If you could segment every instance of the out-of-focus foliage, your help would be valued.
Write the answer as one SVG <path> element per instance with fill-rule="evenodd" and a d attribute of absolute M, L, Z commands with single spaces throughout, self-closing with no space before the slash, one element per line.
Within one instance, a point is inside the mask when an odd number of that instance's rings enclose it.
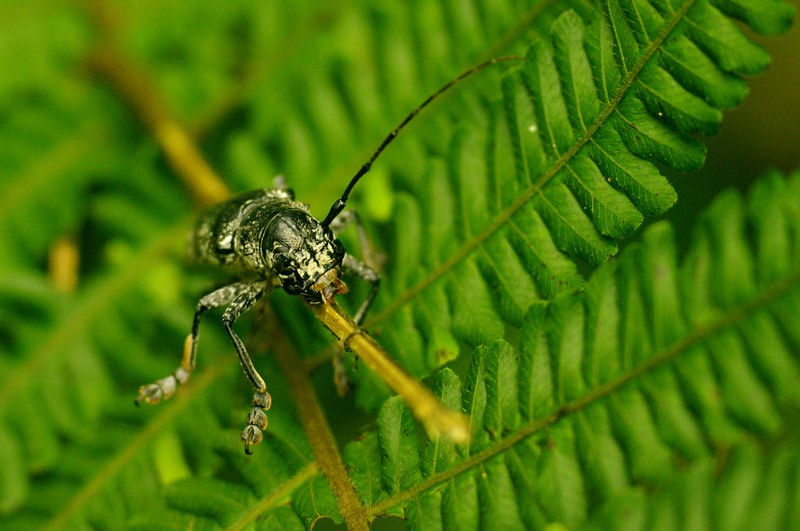
<path fill-rule="evenodd" d="M 721 522 L 727 529 L 759 522 L 799 522 L 797 434 L 800 334 L 798 320 L 799 176 L 765 178 L 745 197 L 723 193 L 700 222 L 682 259 L 666 223 L 647 228 L 640 243 L 603 265 L 646 218 L 662 214 L 681 196 L 661 173 L 698 169 L 706 153 L 699 136 L 717 132 L 723 111 L 741 103 L 749 88 L 743 77 L 765 69 L 770 57 L 741 27 L 769 36 L 787 30 L 793 12 L 784 2 L 644 0 L 589 2 L 362 2 L 145 1 L 133 2 L 7 2 L 0 11 L 0 447 L 0 528 L 210 528 L 215 527 L 304 528 L 323 518 L 350 524 L 400 514 L 414 528 L 542 527 L 551 522 L 602 528 Z M 359 187 L 353 199 L 377 248 L 387 254 L 383 287 L 368 327 L 404 367 L 433 384 L 445 403 L 471 414 L 474 438 L 467 448 L 421 440 L 404 405 L 373 375 L 350 359 L 356 399 L 336 399 L 327 365 L 311 374 L 315 401 L 323 404 L 358 500 L 354 509 L 325 473 L 281 369 L 268 351 L 254 359 L 274 398 L 266 440 L 252 457 L 243 456 L 238 440 L 251 393 L 214 313 L 204 320 L 198 371 L 172 402 L 138 410 L 131 405 L 138 387 L 174 370 L 197 298 L 226 279 L 183 261 L 183 247 L 195 210 L 190 193 L 173 174 L 155 138 L 113 88 L 91 70 L 90 59 L 114 48 L 154 82 L 153 97 L 183 123 L 211 164 L 234 192 L 266 186 L 280 173 L 319 216 L 388 131 L 438 86 L 481 59 L 508 53 L 527 54 L 528 62 L 495 67 L 460 85 L 405 130 Z M 299 301 L 275 294 L 271 329 L 308 360 L 327 352 L 331 339 Z M 56 248 L 78 252 L 77 288 L 61 283 L 55 270 L 72 267 Z M 367 288 L 355 282 L 349 300 L 357 301 Z"/>

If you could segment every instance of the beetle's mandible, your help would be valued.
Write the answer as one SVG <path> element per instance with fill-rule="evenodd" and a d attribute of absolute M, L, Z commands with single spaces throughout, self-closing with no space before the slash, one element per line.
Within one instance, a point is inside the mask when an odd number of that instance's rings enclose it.
<path fill-rule="evenodd" d="M 264 381 L 255 368 L 243 343 L 232 327 L 240 315 L 249 309 L 274 287 L 281 286 L 288 294 L 299 295 L 311 304 L 331 301 L 335 296 L 346 292 L 347 288 L 341 278 L 342 274 L 354 275 L 371 283 L 372 289 L 357 311 L 354 320 L 360 326 L 378 291 L 380 277 L 374 269 L 346 252 L 336 235 L 341 228 L 354 221 L 362 231 L 357 216 L 351 212 L 343 212 L 352 189 L 386 147 L 394 140 L 401 129 L 435 98 L 466 77 L 499 62 L 525 59 L 517 56 L 506 56 L 484 62 L 463 73 L 440 88 L 409 114 L 384 140 L 351 180 L 340 198 L 334 202 L 324 220 L 320 221 L 310 214 L 308 205 L 297 201 L 281 177 L 276 178 L 273 187 L 246 193 L 215 206 L 200 216 L 191 235 L 193 255 L 197 261 L 219 266 L 241 275 L 242 280 L 219 289 L 201 298 L 196 308 L 191 331 L 185 342 L 181 364 L 172 374 L 153 383 L 141 387 L 136 402 L 156 403 L 173 395 L 179 385 L 187 382 L 196 365 L 200 317 L 209 309 L 225 306 L 222 322 L 236 350 L 242 367 L 255 389 L 242 439 L 246 453 L 251 453 L 251 447 L 260 443 L 267 425 L 266 411 L 271 406 L 271 398 Z"/>

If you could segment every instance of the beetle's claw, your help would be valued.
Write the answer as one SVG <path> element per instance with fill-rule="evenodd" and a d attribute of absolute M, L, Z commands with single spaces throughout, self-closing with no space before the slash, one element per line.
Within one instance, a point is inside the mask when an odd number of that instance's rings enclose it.
<path fill-rule="evenodd" d="M 249 425 L 242 431 L 241 438 L 244 444 L 244 450 L 247 455 L 251 455 L 253 452 L 250 447 L 257 445 L 263 440 L 263 434 L 262 430 L 255 426 Z"/>
<path fill-rule="evenodd" d="M 163 391 L 155 384 L 151 384 L 147 385 L 144 385 L 139 388 L 139 393 L 134 403 L 138 406 L 143 402 L 150 404 L 158 403 L 162 399 Z"/>
<path fill-rule="evenodd" d="M 170 398 L 175 391 L 176 387 L 176 382 L 174 377 L 170 376 L 157 381 L 152 384 L 144 385 L 139 388 L 139 393 L 135 403 L 137 406 L 142 402 L 149 404 L 155 404 L 163 400 Z"/>

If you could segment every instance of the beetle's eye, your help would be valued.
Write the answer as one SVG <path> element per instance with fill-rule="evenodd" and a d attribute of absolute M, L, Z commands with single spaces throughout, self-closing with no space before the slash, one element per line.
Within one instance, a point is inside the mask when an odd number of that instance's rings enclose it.
<path fill-rule="evenodd" d="M 278 254 L 275 258 L 274 268 L 280 273 L 285 275 L 291 273 L 294 268 L 291 260 L 287 256 L 282 254 Z"/>

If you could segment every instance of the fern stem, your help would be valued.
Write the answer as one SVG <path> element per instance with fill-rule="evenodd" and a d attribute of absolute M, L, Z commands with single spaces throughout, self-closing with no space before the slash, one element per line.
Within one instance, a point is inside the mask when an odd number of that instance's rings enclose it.
<path fill-rule="evenodd" d="M 282 483 L 268 495 L 260 501 L 251 507 L 249 511 L 238 520 L 227 528 L 228 531 L 238 531 L 248 526 L 257 520 L 257 518 L 269 510 L 273 509 L 295 490 L 298 487 L 316 475 L 319 471 L 317 463 L 312 461 L 288 480 Z"/>
<path fill-rule="evenodd" d="M 165 153 L 171 166 L 201 206 L 209 206 L 222 201 L 231 194 L 222 180 L 204 159 L 188 133 L 170 114 L 158 98 L 154 96 L 155 89 L 142 72 L 136 70 L 131 63 L 131 59 L 120 55 L 110 47 L 104 45 L 102 52 L 96 51 L 90 58 L 91 66 L 110 80 L 147 126 Z"/>
<path fill-rule="evenodd" d="M 62 293 L 74 293 L 78 285 L 79 277 L 80 254 L 76 240 L 70 237 L 60 237 L 50 247 L 48 254 L 48 276 L 55 289 Z"/>
<path fill-rule="evenodd" d="M 394 363 L 388 355 L 371 336 L 357 326 L 353 320 L 342 311 L 336 303 L 309 305 L 313 312 L 336 337 L 345 341 L 347 348 L 353 350 L 366 365 L 374 372 L 394 391 L 404 399 L 417 419 L 421 422 L 432 437 L 445 436 L 457 443 L 464 444 L 469 441 L 469 422 L 465 415 L 445 408 L 432 392 Z"/>
<path fill-rule="evenodd" d="M 369 522 L 365 509 L 348 475 L 334 437 L 311 382 L 295 347 L 289 340 L 284 330 L 280 328 L 276 317 L 264 318 L 263 312 L 259 312 L 254 327 L 257 339 L 263 339 L 265 349 L 268 344 L 274 354 L 286 379 L 301 421 L 310 443 L 320 469 L 328 481 L 335 497 L 341 514 L 349 529 L 360 530 L 369 530 Z M 267 308 L 262 303 L 262 309 Z M 259 514 L 253 514 L 254 519 Z"/>

